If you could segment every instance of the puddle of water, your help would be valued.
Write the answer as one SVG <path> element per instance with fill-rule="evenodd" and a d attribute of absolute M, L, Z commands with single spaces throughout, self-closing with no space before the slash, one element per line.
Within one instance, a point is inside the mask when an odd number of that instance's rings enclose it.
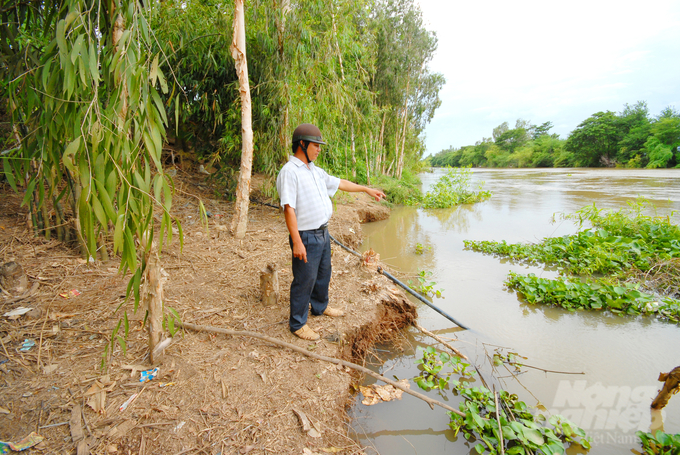
<path fill-rule="evenodd" d="M 680 326 L 642 317 L 620 317 L 605 313 L 576 312 L 523 304 L 502 285 L 509 271 L 554 277 L 556 272 L 537 267 L 528 267 L 464 249 L 463 240 L 506 240 L 510 242 L 535 242 L 544 237 L 575 233 L 576 227 L 570 222 L 550 223 L 555 212 L 570 213 L 593 202 L 600 208 L 624 208 L 627 202 L 641 195 L 655 204 L 661 215 L 680 208 L 680 171 L 551 169 L 545 170 L 474 170 L 473 180 L 485 182 L 485 188 L 494 192 L 489 202 L 445 210 L 394 209 L 389 220 L 364 225 L 364 249 L 373 248 L 385 263 L 404 277 L 422 270 L 432 271 L 436 289 L 441 289 L 445 299 L 435 299 L 435 304 L 474 330 L 458 331 L 450 322 L 419 302 L 420 325 L 445 336 L 460 338 L 456 345 L 479 367 L 488 382 L 493 375 L 487 359 L 499 345 L 528 358 L 526 364 L 557 371 L 586 373 L 582 375 L 553 374 L 525 368 L 517 380 L 507 371 L 497 373 L 494 384 L 520 396 L 529 405 L 541 403 L 550 410 L 564 415 L 588 431 L 595 441 L 591 454 L 616 454 L 638 448 L 635 430 L 648 430 L 651 421 L 649 405 L 659 389 L 658 374 L 680 365 Z M 406 394 L 402 400 L 369 407 L 361 405 L 359 396 L 354 411 L 354 427 L 361 444 L 383 454 L 444 453 L 476 453 L 460 434 L 456 439 L 447 426 L 449 419 L 443 410 L 432 411 L 426 404 Z M 375 369 L 390 377 L 411 378 L 418 374 L 412 353 L 391 352 L 378 354 L 386 363 Z M 672 399 L 662 415 L 665 431 L 680 434 L 680 399 Z M 444 171 L 422 175 L 424 191 L 435 182 Z M 414 347 L 432 342 L 413 332 L 409 339 Z M 458 399 L 450 394 L 444 398 L 433 393 L 433 397 L 457 405 Z M 426 248 L 422 256 L 414 253 L 417 242 Z"/>

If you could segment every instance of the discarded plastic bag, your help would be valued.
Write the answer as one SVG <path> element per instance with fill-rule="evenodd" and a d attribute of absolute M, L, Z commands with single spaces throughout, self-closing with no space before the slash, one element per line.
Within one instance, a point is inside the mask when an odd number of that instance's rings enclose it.
<path fill-rule="evenodd" d="M 140 382 L 148 382 L 152 380 L 158 375 L 159 369 L 158 367 L 152 369 L 140 372 Z"/>
<path fill-rule="evenodd" d="M 9 450 L 16 451 L 23 451 L 36 445 L 43 441 L 44 437 L 35 432 L 31 432 L 27 437 L 16 443 L 10 442 L 6 442 L 0 441 L 0 454 L 5 454 L 10 453 Z"/>
<path fill-rule="evenodd" d="M 76 289 L 70 291 L 58 294 L 62 297 L 66 299 L 73 297 L 79 296 L 82 293 Z"/>
<path fill-rule="evenodd" d="M 26 352 L 28 351 L 36 345 L 35 341 L 31 339 L 25 339 L 20 350 L 21 351 Z"/>
<path fill-rule="evenodd" d="M 12 320 L 16 319 L 32 310 L 32 308 L 18 307 L 13 310 L 8 312 L 4 314 L 4 316 Z"/>

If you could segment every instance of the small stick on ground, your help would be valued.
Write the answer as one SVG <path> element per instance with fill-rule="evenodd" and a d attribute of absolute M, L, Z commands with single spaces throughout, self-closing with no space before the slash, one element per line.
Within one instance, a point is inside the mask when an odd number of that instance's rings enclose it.
<path fill-rule="evenodd" d="M 233 336 L 246 336 L 264 340 L 279 346 L 284 347 L 312 358 L 344 366 L 361 372 L 375 378 L 426 402 L 432 410 L 436 405 L 461 416 L 465 417 L 464 413 L 452 407 L 414 391 L 376 373 L 369 369 L 353 363 L 342 360 L 313 353 L 297 346 L 268 336 L 253 332 L 245 331 L 238 331 L 209 326 L 205 326 L 182 322 L 181 324 L 184 328 L 196 331 L 201 331 L 217 333 Z"/>
<path fill-rule="evenodd" d="M 434 339 L 447 347 L 451 350 L 458 356 L 463 359 L 469 360 L 465 355 L 445 341 L 440 337 L 420 326 L 417 322 L 413 322 L 413 326 L 424 334 Z"/>
<path fill-rule="evenodd" d="M 39 341 L 38 350 L 37 365 L 39 369 L 41 366 L 41 355 L 43 339 L 44 329 L 48 319 L 49 313 L 49 309 L 48 309 L 45 314 L 44 320 L 43 324 L 41 328 Z"/>

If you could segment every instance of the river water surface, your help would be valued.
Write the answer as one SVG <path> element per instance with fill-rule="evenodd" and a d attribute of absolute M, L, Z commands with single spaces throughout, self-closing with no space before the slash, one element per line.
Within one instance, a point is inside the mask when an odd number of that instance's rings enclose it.
<path fill-rule="evenodd" d="M 634 433 L 638 430 L 648 431 L 652 420 L 670 434 L 680 433 L 680 396 L 673 397 L 661 416 L 650 417 L 649 405 L 659 389 L 658 375 L 680 365 L 680 326 L 646 317 L 619 317 L 610 313 L 576 312 L 524 304 L 503 283 L 509 271 L 555 277 L 555 271 L 541 267 L 531 267 L 464 249 L 463 240 L 505 240 L 509 242 L 536 242 L 544 237 L 571 234 L 577 229 L 570 221 L 551 222 L 556 212 L 570 213 L 594 202 L 598 208 L 621 208 L 640 195 L 655 204 L 660 215 L 680 210 L 680 171 L 549 169 L 545 170 L 474 170 L 473 182 L 485 182 L 484 188 L 493 192 L 492 199 L 479 204 L 439 210 L 425 210 L 406 207 L 394 209 L 389 220 L 364 225 L 364 249 L 373 248 L 390 269 L 402 277 L 428 270 L 445 298 L 433 300 L 436 305 L 473 330 L 463 331 L 423 304 L 418 303 L 420 325 L 441 335 L 459 339 L 454 344 L 479 367 L 487 382 L 516 394 L 530 406 L 543 405 L 551 412 L 564 415 L 586 430 L 594 442 L 589 454 L 621 454 L 640 448 Z M 431 410 L 427 404 L 406 394 L 401 400 L 368 407 L 361 404 L 361 395 L 357 396 L 353 424 L 357 439 L 373 453 L 404 454 L 476 453 L 474 445 L 448 429 L 449 418 L 442 408 Z M 385 347 L 376 352 L 383 364 L 375 369 L 388 377 L 412 378 L 419 373 L 414 364 L 415 354 Z M 493 372 L 488 359 L 500 347 L 502 353 L 514 352 L 526 357 L 525 364 L 549 370 L 586 373 L 582 375 L 548 373 L 525 367 L 516 378 L 503 367 Z M 412 330 L 408 338 L 414 349 L 433 342 Z M 424 192 L 446 171 L 422 175 Z M 449 392 L 444 396 L 430 395 L 457 408 L 459 400 Z M 424 254 L 415 254 L 417 244 L 423 245 Z M 572 448 L 568 453 L 586 453 Z"/>

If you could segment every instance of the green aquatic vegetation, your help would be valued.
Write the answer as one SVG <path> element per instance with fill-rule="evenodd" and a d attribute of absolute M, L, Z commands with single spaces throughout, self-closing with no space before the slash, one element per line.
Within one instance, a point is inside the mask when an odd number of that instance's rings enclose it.
<path fill-rule="evenodd" d="M 645 215 L 641 212 L 651 206 L 642 200 L 630 204 L 630 209 L 606 212 L 594 206 L 588 206 L 571 215 L 562 215 L 562 219 L 570 219 L 578 222 L 579 230 L 576 234 L 547 238 L 536 244 L 509 244 L 504 241 L 464 241 L 465 246 L 473 250 L 506 257 L 532 264 L 544 263 L 557 265 L 562 271 L 574 274 L 611 274 L 621 276 L 628 274 L 632 267 L 641 271 L 649 270 L 652 265 L 680 256 L 680 227 L 670 222 L 670 215 L 662 217 Z M 582 229 L 586 223 L 592 224 L 590 228 Z"/>
<path fill-rule="evenodd" d="M 652 455 L 675 455 L 680 453 L 680 434 L 676 434 L 674 435 L 665 433 L 662 431 L 657 431 L 655 434 L 639 431 L 635 433 L 639 437 L 645 454 Z"/>
<path fill-rule="evenodd" d="M 426 296 L 436 297 L 441 298 L 443 290 L 435 289 L 437 283 L 429 280 L 432 275 L 432 272 L 426 271 L 420 271 L 417 276 L 417 283 L 415 283 L 411 280 L 408 280 L 408 283 L 411 288 L 417 292 Z"/>
<path fill-rule="evenodd" d="M 577 223 L 580 229 L 588 223 L 594 227 L 605 229 L 614 235 L 630 237 L 655 238 L 680 238 L 680 228 L 671 222 L 670 218 L 674 215 L 674 211 L 665 216 L 653 215 L 646 215 L 644 211 L 656 213 L 656 207 L 650 202 L 641 197 L 636 200 L 627 202 L 628 208 L 614 211 L 610 210 L 598 209 L 595 204 L 584 207 L 573 214 L 561 214 L 560 219 L 571 220 Z"/>
<path fill-rule="evenodd" d="M 619 314 L 637 315 L 644 314 L 653 315 L 680 324 L 680 301 L 672 298 L 655 296 L 639 290 L 639 285 L 634 283 L 618 283 L 613 284 L 602 279 L 593 280 L 589 282 L 582 282 L 579 278 L 571 277 L 559 277 L 555 279 L 539 278 L 535 274 L 523 275 L 511 272 L 505 282 L 507 286 L 517 291 L 523 296 L 527 303 L 534 304 L 539 303 L 557 306 L 570 310 L 607 310 Z"/>
<path fill-rule="evenodd" d="M 427 391 L 435 389 L 442 393 L 449 388 L 462 399 L 459 404 L 459 409 L 466 417 L 449 411 L 451 421 L 449 425 L 457 435 L 461 431 L 468 441 L 477 443 L 474 447 L 477 453 L 501 454 L 528 454 L 532 453 L 555 454 L 565 454 L 565 448 L 574 443 L 580 444 L 585 449 L 590 449 L 590 440 L 586 435 L 585 431 L 558 414 L 547 417 L 540 413 L 534 413 L 531 408 L 516 395 L 503 390 L 495 393 L 484 387 L 467 387 L 467 380 L 476 372 L 469 370 L 470 366 L 459 358 L 436 350 L 432 347 L 427 347 L 416 361 L 422 371 L 414 380 L 420 388 Z M 460 380 L 452 379 L 453 374 L 458 374 Z"/>
<path fill-rule="evenodd" d="M 543 303 L 569 309 L 607 310 L 620 314 L 650 314 L 676 323 L 680 322 L 680 301 L 667 297 L 662 297 L 640 291 L 640 285 L 630 281 L 641 281 L 660 294 L 672 295 L 678 292 L 677 283 L 680 283 L 680 269 L 677 265 L 680 258 L 680 228 L 671 222 L 671 216 L 651 216 L 644 213 L 655 210 L 652 205 L 641 199 L 629 204 L 629 208 L 613 211 L 598 209 L 595 205 L 584 207 L 573 214 L 561 215 L 562 219 L 574 220 L 580 228 L 576 234 L 544 239 L 536 244 L 509 244 L 504 241 L 464 241 L 466 248 L 513 259 L 528 264 L 555 264 L 563 275 L 577 275 L 582 276 L 603 275 L 607 278 L 587 279 L 561 277 L 554 280 L 539 278 L 532 274 L 526 276 L 514 273 L 509 274 L 506 284 L 520 293 L 528 303 Z"/>
<path fill-rule="evenodd" d="M 465 417 L 450 412 L 451 421 L 450 426 L 457 435 L 460 430 L 469 441 L 473 438 L 480 442 L 473 447 L 479 453 L 504 454 L 530 454 L 534 453 L 553 454 L 565 454 L 565 448 L 575 443 L 580 445 L 586 450 L 590 448 L 590 440 L 584 430 L 560 415 L 553 415 L 547 418 L 541 413 L 533 414 L 528 406 L 515 395 L 503 390 L 495 394 L 485 387 L 465 387 L 458 383 L 456 389 L 464 399 L 459 405 L 460 412 L 465 413 Z"/>
<path fill-rule="evenodd" d="M 593 228 L 584 230 L 572 235 L 544 239 L 539 244 L 509 244 L 504 241 L 464 241 L 465 246 L 475 251 L 504 256 L 530 264 L 542 263 L 555 265 L 562 270 L 575 274 L 626 274 L 632 265 L 642 271 L 648 270 L 652 264 L 660 259 L 680 255 L 680 238 L 654 238 L 626 237 L 612 234 L 604 229 Z"/>
<path fill-rule="evenodd" d="M 483 201 L 491 197 L 491 191 L 483 191 L 483 182 L 479 184 L 477 190 L 470 189 L 470 183 L 472 172 L 469 168 L 452 168 L 436 182 L 432 189 L 425 194 L 422 201 L 423 208 L 448 208 L 463 204 L 471 204 Z"/>
<path fill-rule="evenodd" d="M 427 250 L 428 251 L 432 250 L 432 247 L 428 245 L 424 245 L 420 243 L 416 243 L 415 248 L 415 254 L 420 255 L 424 254 Z"/>
<path fill-rule="evenodd" d="M 413 379 L 421 389 L 428 391 L 434 389 L 443 389 L 447 388 L 451 375 L 456 374 L 466 376 L 470 376 L 474 373 L 466 369 L 471 366 L 463 362 L 459 357 L 451 355 L 445 352 L 437 352 L 434 347 L 430 346 L 423 349 L 423 356 L 415 361 L 421 370 L 421 374 Z"/>

